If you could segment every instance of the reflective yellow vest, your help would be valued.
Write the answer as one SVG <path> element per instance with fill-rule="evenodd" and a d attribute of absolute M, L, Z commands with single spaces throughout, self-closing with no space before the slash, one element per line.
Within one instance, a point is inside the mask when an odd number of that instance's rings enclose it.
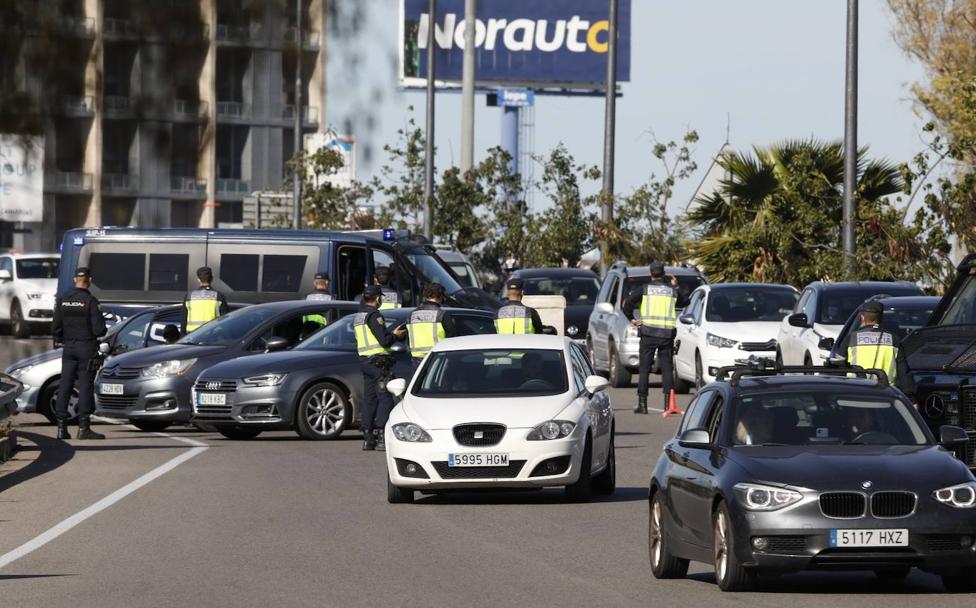
<path fill-rule="evenodd" d="M 408 320 L 409 348 L 412 357 L 421 358 L 427 355 L 437 342 L 446 339 L 446 333 L 442 323 L 444 315 L 444 311 L 437 309 L 419 309 L 412 312 Z"/>
<path fill-rule="evenodd" d="M 867 369 L 878 369 L 885 372 L 892 383 L 896 381 L 897 371 L 897 358 L 898 350 L 894 343 L 894 337 L 890 333 L 877 329 L 863 329 L 856 332 L 848 346 L 847 358 L 850 365 L 857 366 Z"/>
<path fill-rule="evenodd" d="M 501 307 L 497 312 L 495 324 L 497 334 L 529 334 L 533 333 L 531 311 L 523 305 L 513 303 Z"/>
<path fill-rule="evenodd" d="M 211 289 L 198 289 L 191 292 L 184 303 L 187 311 L 187 320 L 185 332 L 188 333 L 213 320 L 219 316 L 219 311 L 220 305 L 218 293 Z"/>
<path fill-rule="evenodd" d="M 665 285 L 647 284 L 640 305 L 640 319 L 642 326 L 653 329 L 664 330 L 668 332 L 675 329 L 677 320 L 676 305 L 676 294 L 673 288 Z"/>
<path fill-rule="evenodd" d="M 379 307 L 380 310 L 400 308 L 401 306 L 399 295 L 397 291 L 386 289 L 382 289 L 382 301 Z"/>
<path fill-rule="evenodd" d="M 323 292 L 314 292 L 307 295 L 305 299 L 307 301 L 332 301 L 333 299 L 331 294 Z M 324 327 L 327 323 L 327 318 L 321 314 L 309 314 L 302 317 L 303 322 L 314 322 Z"/>
<path fill-rule="evenodd" d="M 390 349 L 381 345 L 379 341 L 367 324 L 367 317 L 374 313 L 366 312 L 360 312 L 355 315 L 353 325 L 356 338 L 358 355 L 362 357 L 368 357 L 376 355 L 389 353 Z"/>

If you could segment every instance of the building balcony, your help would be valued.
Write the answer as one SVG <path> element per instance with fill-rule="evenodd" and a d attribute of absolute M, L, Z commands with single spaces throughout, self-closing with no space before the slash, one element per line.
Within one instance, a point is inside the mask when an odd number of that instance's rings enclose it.
<path fill-rule="evenodd" d="M 303 123 L 307 125 L 313 125 L 318 124 L 318 108 L 313 106 L 303 106 L 302 119 Z M 284 120 L 293 121 L 295 117 L 295 107 L 292 103 L 284 106 L 282 110 L 282 117 Z"/>
<path fill-rule="evenodd" d="M 302 47 L 309 50 L 319 50 L 321 43 L 321 36 L 319 32 L 315 31 L 305 31 L 302 35 Z M 296 43 L 298 34 L 298 27 L 286 27 L 283 33 L 283 40 L 287 43 L 292 45 Z"/>
<path fill-rule="evenodd" d="M 71 116 L 89 117 L 94 116 L 94 99 L 90 96 L 64 96 L 61 101 L 61 108 L 64 114 Z"/>
<path fill-rule="evenodd" d="M 206 23 L 199 24 L 175 25 L 165 33 L 171 42 L 188 44 L 189 45 L 208 44 L 210 40 L 210 26 Z M 158 32 L 152 37 L 159 38 Z"/>
<path fill-rule="evenodd" d="M 105 18 L 103 24 L 103 32 L 105 37 L 109 39 L 122 40 L 122 39 L 129 40 L 138 39 L 140 34 L 139 29 L 135 24 L 130 21 L 125 19 Z"/>
<path fill-rule="evenodd" d="M 92 174 L 80 172 L 69 172 L 54 170 L 45 172 L 45 184 L 46 188 L 65 192 L 80 193 L 91 193 L 93 189 L 93 181 Z"/>
<path fill-rule="evenodd" d="M 218 24 L 216 31 L 216 40 L 221 43 L 241 44 L 245 44 L 258 41 L 262 38 L 263 29 L 261 23 L 252 23 L 249 25 L 240 25 Z"/>
<path fill-rule="evenodd" d="M 182 100 L 176 99 L 173 104 L 173 115 L 176 120 L 192 121 L 194 122 L 207 119 L 209 115 L 209 106 L 208 102 L 198 101 Z"/>
<path fill-rule="evenodd" d="M 104 194 L 130 194 L 134 192 L 138 189 L 138 177 L 126 173 L 103 173 L 102 178 L 102 190 Z"/>
<path fill-rule="evenodd" d="M 61 18 L 61 29 L 64 34 L 81 38 L 90 39 L 95 39 L 95 21 L 93 17 L 65 16 Z"/>
<path fill-rule="evenodd" d="M 114 115 L 125 114 L 129 114 L 132 108 L 131 97 L 118 95 L 105 95 L 103 98 L 103 108 L 105 113 Z"/>
<path fill-rule="evenodd" d="M 205 196 L 207 189 L 207 181 L 199 179 L 195 177 L 185 177 L 175 176 L 171 178 L 171 193 L 181 195 Z"/>
<path fill-rule="evenodd" d="M 225 195 L 243 195 L 251 193 L 250 182 L 246 180 L 236 179 L 216 179 L 216 190 L 218 194 Z"/>
<path fill-rule="evenodd" d="M 216 105 L 217 115 L 219 119 L 242 119 L 250 116 L 250 105 L 242 102 L 234 101 L 218 101 Z"/>

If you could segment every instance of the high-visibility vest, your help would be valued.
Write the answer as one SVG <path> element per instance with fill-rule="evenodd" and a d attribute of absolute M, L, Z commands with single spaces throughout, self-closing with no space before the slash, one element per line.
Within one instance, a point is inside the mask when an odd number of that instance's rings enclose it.
<path fill-rule="evenodd" d="M 358 355 L 362 357 L 369 357 L 374 355 L 390 353 L 390 349 L 381 345 L 378 338 L 374 335 L 367 323 L 368 316 L 374 313 L 366 312 L 360 312 L 355 315 L 353 323 L 356 338 Z"/>
<path fill-rule="evenodd" d="M 307 301 L 332 301 L 334 297 L 330 294 L 325 292 L 314 292 L 307 295 L 305 299 Z M 322 326 L 327 325 L 327 319 L 324 315 L 316 313 L 303 315 L 303 322 L 315 322 Z"/>
<path fill-rule="evenodd" d="M 501 307 L 497 312 L 495 324 L 497 334 L 529 334 L 533 333 L 531 312 L 526 306 L 513 303 Z"/>
<path fill-rule="evenodd" d="M 653 329 L 662 330 L 669 332 L 675 329 L 677 320 L 676 305 L 676 294 L 673 288 L 665 285 L 647 284 L 644 289 L 644 294 L 641 300 L 640 309 L 640 319 L 642 326 Z"/>
<path fill-rule="evenodd" d="M 213 320 L 219 316 L 219 311 L 220 305 L 218 293 L 211 289 L 198 289 L 191 292 L 184 303 L 187 311 L 187 320 L 185 332 L 188 333 Z"/>
<path fill-rule="evenodd" d="M 848 345 L 847 359 L 850 365 L 857 366 L 867 369 L 879 369 L 887 374 L 891 382 L 896 381 L 897 371 L 897 360 L 898 350 L 894 343 L 893 335 L 879 329 L 874 330 L 868 329 L 857 331 Z"/>
<path fill-rule="evenodd" d="M 444 311 L 439 309 L 417 309 L 411 313 L 408 321 L 409 349 L 412 357 L 421 358 L 427 355 L 437 342 L 446 339 L 446 333 L 443 325 Z"/>
<path fill-rule="evenodd" d="M 378 309 L 391 309 L 400 308 L 401 304 L 398 292 L 388 289 L 382 289 L 382 302 Z"/>

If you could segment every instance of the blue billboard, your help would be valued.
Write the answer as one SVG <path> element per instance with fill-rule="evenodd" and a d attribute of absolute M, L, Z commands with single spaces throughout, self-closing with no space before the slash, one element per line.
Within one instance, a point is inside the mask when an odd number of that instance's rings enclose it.
<path fill-rule="evenodd" d="M 540 88 L 590 88 L 602 86 L 606 79 L 609 32 L 609 3 L 605 0 L 483 0 L 477 5 L 476 24 L 476 80 L 480 87 L 511 84 Z M 400 30 L 401 82 L 406 86 L 423 86 L 426 79 L 427 38 L 431 20 L 427 12 L 428 0 L 401 0 Z M 459 82 L 462 78 L 464 35 L 464 0 L 437 0 L 437 13 L 434 20 L 436 79 L 442 82 Z M 618 81 L 628 81 L 630 76 L 631 0 L 618 0 Z"/>

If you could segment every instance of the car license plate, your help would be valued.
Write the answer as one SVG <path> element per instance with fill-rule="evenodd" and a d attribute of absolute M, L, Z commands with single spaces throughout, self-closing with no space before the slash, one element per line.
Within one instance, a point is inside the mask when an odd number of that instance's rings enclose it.
<path fill-rule="evenodd" d="M 909 545 L 909 534 L 907 529 L 830 529 L 830 547 L 874 547 L 878 548 L 889 547 L 904 547 Z"/>
<path fill-rule="evenodd" d="M 122 395 L 124 391 L 124 384 L 100 384 L 100 394 L 107 395 Z"/>
<path fill-rule="evenodd" d="M 509 465 L 509 454 L 487 453 L 464 453 L 462 454 L 449 454 L 448 461 L 449 467 L 505 467 Z"/>
<path fill-rule="evenodd" d="M 226 405 L 226 394 L 220 393 L 198 393 L 197 396 L 199 405 Z"/>

